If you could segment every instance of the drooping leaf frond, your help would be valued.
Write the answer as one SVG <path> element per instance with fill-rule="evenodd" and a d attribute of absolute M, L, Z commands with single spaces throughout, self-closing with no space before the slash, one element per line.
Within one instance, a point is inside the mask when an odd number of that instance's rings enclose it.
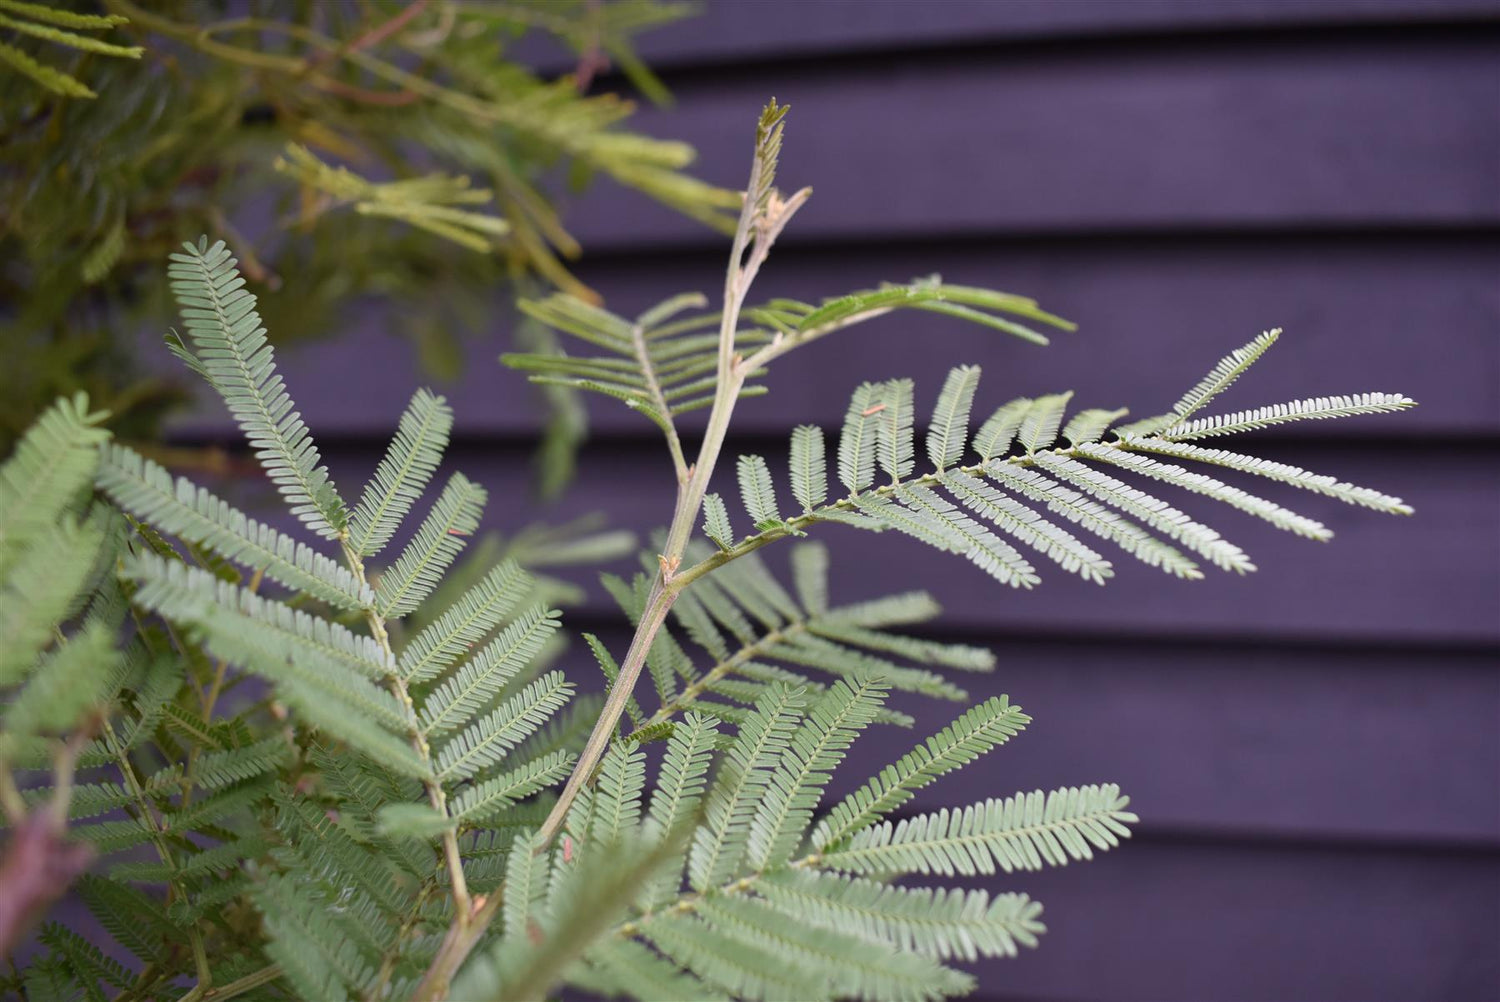
<path fill-rule="evenodd" d="M 1147 477 L 1169 483 L 1192 492 L 1208 496 L 1263 519 L 1279 528 L 1313 539 L 1328 540 L 1333 533 L 1320 523 L 1208 476 L 1188 471 L 1182 467 L 1157 461 L 1147 456 L 1126 452 L 1122 449 L 1101 447 L 1095 444 L 1078 445 L 1078 453 L 1089 459 L 1118 466 Z"/>
<path fill-rule="evenodd" d="M 502 761 L 508 753 L 565 704 L 573 689 L 560 672 L 551 672 L 533 682 L 520 692 L 449 739 L 435 751 L 434 760 L 441 780 L 455 782 L 470 778 L 479 772 Z"/>
<path fill-rule="evenodd" d="M 36 666 L 28 683 L 5 705 L 0 726 L 8 736 L 35 734 L 57 735 L 69 733 L 89 709 L 105 702 L 110 694 L 110 682 L 119 662 L 112 631 L 98 623 L 88 626 L 65 644 L 44 655 Z M 15 637 L 24 642 L 25 634 Z"/>
<path fill-rule="evenodd" d="M 1223 468 L 1257 475 L 1341 500 L 1348 503 L 1397 514 L 1412 514 L 1413 509 L 1398 498 L 1370 489 L 1339 481 L 1330 476 L 1315 474 L 1292 465 L 1223 450 L 1211 449 L 1185 443 L 1170 442 L 1152 437 L 1139 438 L 1127 437 L 1119 445 L 1127 451 L 1153 453 L 1180 459 L 1196 461 Z"/>
<path fill-rule="evenodd" d="M 87 31 L 108 31 L 128 23 L 124 16 L 83 14 L 20 0 L 5 0 L 0 5 L 0 29 L 40 40 L 79 52 L 138 60 L 145 52 L 141 47 L 121 45 L 79 33 Z M 0 40 L 0 61 L 46 90 L 69 98 L 94 98 L 98 95 L 86 84 L 71 74 L 40 62 L 16 46 Z"/>
<path fill-rule="evenodd" d="M 497 239 L 509 233 L 511 228 L 504 218 L 464 207 L 491 203 L 492 191 L 471 187 L 470 178 L 439 173 L 385 182 L 373 182 L 347 169 L 324 163 L 305 146 L 291 142 L 273 164 L 276 170 L 292 177 L 307 190 L 327 195 L 338 205 L 351 205 L 357 214 L 399 220 L 482 254 L 494 251 Z"/>
<path fill-rule="evenodd" d="M 719 775 L 709 791 L 705 807 L 705 823 L 695 835 L 689 854 L 688 873 L 692 886 L 698 890 L 723 883 L 737 869 L 748 848 L 751 830 L 772 771 L 788 748 L 798 722 L 802 699 L 800 691 L 776 684 L 757 704 L 755 711 L 740 722 L 738 734 L 728 750 Z"/>
<path fill-rule="evenodd" d="M 236 261 L 221 240 L 210 247 L 204 237 L 196 244 L 184 243 L 184 251 L 170 256 L 169 278 L 186 329 L 193 340 L 214 388 L 221 394 L 265 470 L 298 517 L 313 531 L 327 538 L 338 538 L 346 530 L 348 511 L 320 461 L 319 453 L 275 369 L 274 356 L 261 325 L 254 295 L 247 291 Z"/>
<path fill-rule="evenodd" d="M 1064 570 L 1079 573 L 1098 584 L 1114 574 L 1111 563 L 1063 528 L 1049 521 L 1027 505 L 985 481 L 959 471 L 951 471 L 944 475 L 943 484 L 959 502 L 1012 537 L 1059 563 Z"/>
<path fill-rule="evenodd" d="M 792 738 L 790 747 L 773 773 L 750 827 L 747 861 L 753 869 L 762 869 L 772 861 L 787 858 L 798 847 L 825 785 L 860 731 L 874 720 L 887 688 L 884 684 L 866 679 L 853 684 L 837 681 L 823 698 L 809 708 L 806 719 Z"/>
<path fill-rule="evenodd" d="M 455 989 L 516 992 L 525 979 L 560 929 L 555 917 L 581 894 L 581 882 L 623 877 L 653 845 L 661 853 L 686 829 L 691 846 L 686 886 L 677 861 L 654 865 L 641 890 L 627 894 L 632 908 L 593 942 L 569 944 L 584 959 L 581 966 L 548 977 L 598 993 L 676 992 L 693 998 L 938 999 L 969 991 L 973 981 L 943 961 L 1014 955 L 1042 935 L 1041 905 L 1024 895 L 894 885 L 862 875 L 910 872 L 980 872 L 1065 862 L 1117 844 L 1134 818 L 1115 787 L 1089 787 L 971 808 L 950 826 L 947 813 L 920 817 L 895 836 L 881 817 L 939 775 L 965 764 L 1018 730 L 1026 719 L 1001 698 L 976 708 L 905 760 L 878 806 L 865 797 L 854 824 L 845 805 L 818 824 L 809 852 L 800 836 L 829 771 L 852 740 L 873 723 L 881 685 L 841 683 L 820 702 L 776 686 L 739 722 L 739 734 L 716 756 L 709 718 L 687 715 L 671 739 L 646 820 L 639 820 L 641 752 L 619 742 L 602 761 L 597 788 L 574 802 L 564 844 L 538 848 L 526 835 L 516 841 L 507 869 L 504 935 L 465 974 Z M 701 814 L 695 804 L 715 756 L 720 760 Z M 828 844 L 820 836 L 833 828 L 846 829 Z"/>
<path fill-rule="evenodd" d="M 82 592 L 96 568 L 106 540 L 103 528 L 94 519 L 80 523 L 70 514 L 54 525 L 25 533 L 25 544 L 13 549 L 0 569 L 0 686 L 12 684 L 34 667 L 39 656 L 52 645 L 60 627 L 75 610 Z"/>
<path fill-rule="evenodd" d="M 554 751 L 528 761 L 465 788 L 454 798 L 451 816 L 455 822 L 477 826 L 491 823 L 509 807 L 566 778 L 573 766 L 576 756 L 566 751 Z"/>
<path fill-rule="evenodd" d="M 357 610 L 373 604 L 373 592 L 347 569 L 307 546 L 248 516 L 182 476 L 175 481 L 163 467 L 125 447 L 113 443 L 103 450 L 96 479 L 101 490 L 124 510 L 164 532 L 209 549 L 228 560 L 237 561 L 286 586 L 345 609 Z"/>
<path fill-rule="evenodd" d="M 421 776 L 428 770 L 399 736 L 408 721 L 397 701 L 373 680 L 390 670 L 370 640 L 355 635 L 334 624 L 220 581 L 205 571 L 176 564 L 148 554 L 138 554 L 125 569 L 138 585 L 136 603 L 202 633 L 208 650 L 277 684 L 283 697 L 310 720 L 389 767 L 410 775 Z"/>
<path fill-rule="evenodd" d="M 482 710 L 519 672 L 532 663 L 559 627 L 558 612 L 535 607 L 525 611 L 502 630 L 496 638 L 442 679 L 423 701 L 421 719 L 424 735 L 437 736 L 453 730 Z"/>
<path fill-rule="evenodd" d="M 273 875 L 257 887 L 254 899 L 266 925 L 269 941 L 267 952 L 281 967 L 302 997 L 344 1001 L 355 994 L 351 989 L 373 980 L 375 968 L 367 951 L 341 923 L 328 921 L 329 902 L 309 893 L 305 883 L 290 875 Z"/>
<path fill-rule="evenodd" d="M 1065 481 L 1201 555 L 1223 569 L 1244 573 L 1256 569 L 1240 549 L 1224 540 L 1213 530 L 1192 520 L 1186 515 L 1146 493 L 1069 458 L 1044 455 L 1036 459 L 1039 466 L 1059 479 Z"/>

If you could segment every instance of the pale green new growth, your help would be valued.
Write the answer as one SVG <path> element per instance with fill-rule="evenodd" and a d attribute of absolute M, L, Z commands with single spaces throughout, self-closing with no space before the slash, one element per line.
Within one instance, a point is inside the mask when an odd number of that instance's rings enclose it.
<path fill-rule="evenodd" d="M 420 177 L 376 183 L 345 168 L 327 165 L 303 145 L 291 142 L 273 164 L 276 170 L 292 177 L 306 188 L 327 194 L 339 205 L 352 205 L 357 214 L 398 219 L 482 254 L 494 251 L 498 238 L 506 236 L 512 228 L 503 218 L 461 207 L 491 203 L 493 195 L 489 190 L 470 188 L 470 178 L 436 173 Z"/>
<path fill-rule="evenodd" d="M 129 23 L 126 18 L 116 15 L 98 15 L 78 13 L 22 0 L 0 0 L 0 29 L 35 38 L 76 51 L 120 58 L 139 59 L 145 51 L 140 47 L 121 45 L 78 33 L 85 31 L 108 31 Z M 38 61 L 14 45 L 0 41 L 0 61 L 46 90 L 65 97 L 91 99 L 98 96 L 94 91 L 73 75 Z"/>

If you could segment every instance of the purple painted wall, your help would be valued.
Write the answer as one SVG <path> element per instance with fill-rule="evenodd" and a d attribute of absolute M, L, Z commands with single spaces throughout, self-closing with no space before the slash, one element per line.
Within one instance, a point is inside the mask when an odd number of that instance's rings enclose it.
<path fill-rule="evenodd" d="M 974 693 L 1007 692 L 1037 717 L 1031 731 L 977 769 L 925 793 L 922 806 L 1063 783 L 1117 780 L 1133 795 L 1144 820 L 1134 844 L 1093 864 L 995 883 L 1032 890 L 1047 903 L 1050 934 L 1039 953 L 982 967 L 982 999 L 1500 999 L 1500 246 L 1500 7 L 1491 0 L 824 2 L 719 2 L 702 18 L 658 33 L 644 49 L 679 98 L 676 109 L 642 114 L 645 129 L 695 142 L 710 180 L 740 185 L 753 115 L 771 93 L 792 106 L 783 178 L 819 191 L 769 264 L 761 291 L 811 298 L 926 272 L 1028 293 L 1082 326 L 1044 351 L 944 322 L 901 316 L 811 350 L 771 378 L 772 395 L 744 405 L 733 451 L 775 452 L 794 423 L 834 424 L 859 380 L 913 374 L 928 404 L 949 364 L 985 366 L 979 405 L 1070 386 L 1089 402 L 1155 413 L 1221 354 L 1268 326 L 1285 326 L 1285 340 L 1234 394 L 1243 404 L 1367 389 L 1408 392 L 1423 402 L 1414 414 L 1263 435 L 1262 453 L 1402 495 L 1419 513 L 1404 521 L 1300 497 L 1298 506 L 1339 533 L 1320 547 L 1230 515 L 1216 523 L 1255 556 L 1262 574 L 1186 585 L 1131 566 L 1106 590 L 1053 575 L 1033 594 L 1006 593 L 974 570 L 914 545 L 831 530 L 837 594 L 850 600 L 907 586 L 931 589 L 949 609 L 940 631 L 997 648 L 1002 664 Z M 459 411 L 455 464 L 490 487 L 495 526 L 607 506 L 621 523 L 647 531 L 670 511 L 669 467 L 648 423 L 601 404 L 578 490 L 557 509 L 526 501 L 527 452 L 537 421 L 522 381 L 492 364 L 510 320 L 498 299 L 495 338 L 474 344 L 469 375 L 447 391 Z M 288 377 L 341 482 L 362 483 L 417 376 L 412 353 L 372 315 L 344 337 L 287 359 Z M 575 231 L 592 250 L 579 272 L 624 313 L 681 289 L 716 290 L 724 255 L 720 241 L 648 203 L 601 186 L 572 209 Z M 606 633 L 616 621 L 598 593 L 570 621 Z M 917 703 L 921 730 L 937 727 L 953 709 Z M 191 432 L 216 436 L 224 427 L 219 411 L 206 409 Z"/>

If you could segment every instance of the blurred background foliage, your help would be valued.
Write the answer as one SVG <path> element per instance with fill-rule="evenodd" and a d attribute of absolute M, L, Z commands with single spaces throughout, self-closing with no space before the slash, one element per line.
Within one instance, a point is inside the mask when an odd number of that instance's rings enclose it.
<path fill-rule="evenodd" d="M 171 377 L 144 371 L 135 363 L 142 336 L 154 336 L 170 313 L 160 272 L 168 250 L 202 232 L 230 243 L 260 299 L 270 336 L 283 345 L 337 331 L 339 315 L 357 297 L 374 296 L 415 345 L 431 378 L 452 377 L 463 363 L 462 334 L 493 329 L 497 286 L 530 295 L 554 287 L 589 296 L 564 263 L 581 252 L 556 209 L 556 196 L 604 175 L 713 227 L 732 229 L 739 196 L 690 177 L 691 146 L 630 133 L 631 101 L 586 91 L 596 71 L 613 66 L 654 102 L 670 98 L 631 47 L 636 34 L 692 14 L 690 5 L 649 0 L 344 0 L 167 0 L 138 5 L 127 0 L 74 0 L 44 5 L 0 0 L 0 332 L 8 359 L 0 374 L 0 454 L 57 395 L 81 389 L 112 413 L 115 433 L 140 442 L 158 435 L 164 415 L 186 398 Z M 562 392 L 548 397 L 552 420 L 541 453 L 541 489 L 552 493 L 566 482 L 583 429 L 583 410 Z M 570 46 L 579 59 L 574 73 L 547 81 L 521 65 L 516 48 L 538 32 Z M 525 350 L 544 349 L 545 329 L 510 323 Z"/>

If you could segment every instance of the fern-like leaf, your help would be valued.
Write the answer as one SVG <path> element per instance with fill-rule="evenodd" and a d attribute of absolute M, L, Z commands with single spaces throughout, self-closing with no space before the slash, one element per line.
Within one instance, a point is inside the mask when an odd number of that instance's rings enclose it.
<path fill-rule="evenodd" d="M 453 414 L 443 398 L 424 389 L 417 392 L 401 417 L 396 435 L 350 517 L 348 546 L 359 556 L 369 556 L 377 553 L 386 545 L 427 485 L 441 460 L 453 422 Z"/>
<path fill-rule="evenodd" d="M 940 394 L 926 440 L 927 455 L 933 466 L 940 471 L 947 467 L 959 463 L 966 449 L 969 417 L 981 370 L 978 366 L 961 366 L 950 370 Z"/>
<path fill-rule="evenodd" d="M 983 424 L 974 438 L 974 447 L 982 461 L 988 462 L 992 459 L 1003 458 L 1009 451 L 1022 422 L 1030 408 L 1031 401 L 1025 398 L 1017 398 L 997 409 Z"/>
<path fill-rule="evenodd" d="M 876 427 L 878 456 L 881 468 L 895 483 L 912 474 L 915 465 L 913 433 L 914 409 L 914 382 L 909 379 L 894 379 L 883 384 L 880 399 L 882 407 Z"/>
<path fill-rule="evenodd" d="M 350 571 L 325 556 L 245 514 L 182 476 L 175 481 L 163 467 L 123 446 L 111 444 L 102 451 L 97 477 L 98 487 L 121 508 L 158 529 L 192 543 L 206 547 L 226 559 L 240 562 L 284 585 L 347 610 L 359 610 L 373 604 L 374 594 L 367 586 L 361 585 Z"/>
<path fill-rule="evenodd" d="M 566 703 L 573 689 L 560 672 L 550 672 L 532 683 L 485 716 L 475 721 L 447 741 L 434 753 L 434 763 L 440 779 L 450 782 L 466 779 L 502 761 L 508 752 L 537 729 Z"/>
<path fill-rule="evenodd" d="M 723 763 L 720 773 L 707 796 L 705 823 L 695 834 L 689 854 L 688 873 L 693 886 L 700 890 L 723 883 L 732 874 L 745 854 L 752 824 L 773 769 L 786 750 L 797 725 L 803 700 L 800 691 L 773 685 L 742 725 Z"/>
<path fill-rule="evenodd" d="M 1281 333 L 1281 329 L 1273 329 L 1262 333 L 1249 343 L 1221 359 L 1208 373 L 1173 406 L 1172 411 L 1178 421 L 1183 421 L 1226 389 L 1256 362 L 1276 341 Z"/>
<path fill-rule="evenodd" d="M 453 665 L 502 621 L 533 588 L 534 580 L 514 562 L 506 561 L 496 566 L 476 585 L 468 590 L 435 622 L 416 635 L 399 654 L 398 669 L 404 680 L 419 682 L 436 677 Z"/>
<path fill-rule="evenodd" d="M 1088 409 L 1078 412 L 1068 421 L 1061 434 L 1074 447 L 1096 442 L 1102 437 L 1112 423 L 1128 413 L 1127 409 L 1122 408 L 1114 410 L 1096 409 Z"/>
<path fill-rule="evenodd" d="M 1122 448 L 1199 462 L 1264 477 L 1349 503 L 1388 513 L 1410 515 L 1414 510 L 1399 498 L 1374 490 L 1339 481 L 1330 476 L 1315 474 L 1296 466 L 1233 452 L 1148 437 L 1140 438 L 1128 437 L 1121 442 Z"/>
<path fill-rule="evenodd" d="M 1335 419 L 1362 415 L 1397 412 L 1416 406 L 1416 401 L 1401 394 L 1381 393 L 1364 393 L 1353 395 L 1309 398 L 1237 412 L 1183 421 L 1172 425 L 1159 432 L 1160 437 L 1172 441 L 1185 441 L 1239 433 L 1296 421 Z"/>
<path fill-rule="evenodd" d="M 486 490 L 456 472 L 450 478 L 430 512 L 394 564 L 380 576 L 376 586 L 378 607 L 383 617 L 398 618 L 414 611 L 421 602 L 435 590 L 444 572 L 452 563 L 478 525 L 487 497 Z"/>
<path fill-rule="evenodd" d="M 821 429 L 812 425 L 801 425 L 794 430 L 791 442 L 790 457 L 791 478 L 794 496 L 805 512 L 824 504 L 827 498 L 827 478 L 824 437 Z"/>
<path fill-rule="evenodd" d="M 943 483 L 963 505 L 999 527 L 1007 534 L 1044 554 L 1068 571 L 1075 572 L 1100 584 L 1113 575 L 1112 564 L 1064 529 L 1049 521 L 1021 502 L 979 479 L 959 471 L 949 471 L 944 478 Z"/>
<path fill-rule="evenodd" d="M 874 479 L 879 420 L 885 388 L 882 384 L 863 383 L 852 395 L 840 436 L 838 460 L 840 480 L 853 496 L 870 487 Z"/>
<path fill-rule="evenodd" d="M 971 962 L 981 957 L 1016 956 L 1020 946 L 1035 947 L 1045 927 L 1038 919 L 1043 907 L 1023 894 L 1001 894 L 991 899 L 984 890 L 909 888 L 838 874 L 789 869 L 765 875 L 756 888 L 774 909 L 791 919 L 861 937 L 884 948 L 916 952 L 942 960 L 959 959 Z"/>
<path fill-rule="evenodd" d="M 1165 482 L 1189 491 L 1207 496 L 1258 517 L 1281 529 L 1322 542 L 1332 538 L 1333 533 L 1321 523 L 1291 511 L 1281 506 L 1205 475 L 1120 449 L 1085 444 L 1076 449 L 1074 454 L 1080 457 L 1117 466 L 1147 477 Z"/>
<path fill-rule="evenodd" d="M 1045 455 L 1035 459 L 1042 468 L 1193 550 L 1223 569 L 1244 573 L 1255 570 L 1255 566 L 1244 552 L 1208 527 L 1194 521 L 1165 502 L 1118 480 L 1064 457 Z"/>
<path fill-rule="evenodd" d="M 253 894 L 269 939 L 265 952 L 282 967 L 284 975 L 302 997 L 336 1001 L 350 998 L 368 982 L 372 981 L 376 971 L 370 957 L 338 923 L 330 919 L 327 902 L 307 892 L 305 884 L 294 876 L 275 874 L 259 884 Z"/>
<path fill-rule="evenodd" d="M 781 524 L 777 500 L 771 475 L 762 457 L 753 454 L 739 457 L 737 472 L 743 502 L 753 525 L 760 531 Z"/>
<path fill-rule="evenodd" d="M 196 244 L 184 243 L 184 252 L 170 255 L 169 278 L 185 327 L 193 340 L 216 388 L 246 435 L 261 464 L 299 519 L 325 538 L 339 538 L 346 531 L 348 514 L 307 430 L 275 369 L 273 352 L 266 339 L 253 294 L 247 291 L 234 259 L 222 240 L 209 247 L 205 237 Z"/>
<path fill-rule="evenodd" d="M 1043 396 L 1032 400 L 1022 418 L 1017 435 L 1020 444 L 1029 455 L 1052 446 L 1055 441 L 1068 403 L 1073 395 L 1071 391 L 1066 393 Z"/>
<path fill-rule="evenodd" d="M 557 611 L 535 607 L 525 611 L 503 629 L 497 637 L 443 679 L 422 702 L 420 716 L 423 733 L 430 738 L 453 731 L 482 709 L 515 678 L 519 672 L 534 661 L 560 625 Z"/>
<path fill-rule="evenodd" d="M 514 804 L 566 778 L 573 767 L 576 756 L 560 749 L 524 763 L 508 771 L 463 789 L 452 801 L 451 815 L 455 821 L 470 825 L 490 823 Z"/>
<path fill-rule="evenodd" d="M 993 697 L 968 711 L 841 801 L 817 825 L 811 838 L 813 844 L 826 851 L 873 824 L 911 799 L 915 791 L 923 788 L 942 776 L 965 765 L 1019 733 L 1032 719 L 1003 697 Z"/>
<path fill-rule="evenodd" d="M 706 899 L 697 912 L 732 945 L 756 947 L 773 955 L 779 964 L 796 971 L 804 986 L 802 998 L 874 998 L 896 1002 L 939 999 L 972 991 L 973 977 L 944 967 L 928 957 L 913 952 L 872 949 L 867 940 L 800 921 L 788 921 L 786 914 L 758 899 L 739 896 L 722 896 Z"/>
<path fill-rule="evenodd" d="M 1049 479 L 1033 470 L 1000 463 L 992 463 L 985 466 L 985 475 L 1022 495 L 1045 504 L 1049 510 L 1120 547 L 1149 566 L 1157 566 L 1179 577 L 1197 579 L 1203 576 L 1196 563 L 1175 548 L 1153 536 L 1139 526 L 1079 492 Z"/>
<path fill-rule="evenodd" d="M 730 550 L 735 542 L 733 532 L 729 524 L 727 511 L 720 495 L 713 493 L 704 494 L 703 504 L 704 514 L 704 533 L 722 550 Z"/>
<path fill-rule="evenodd" d="M 746 861 L 756 871 L 787 861 L 800 842 L 826 784 L 859 733 L 874 720 L 888 687 L 883 683 L 866 679 L 850 684 L 840 679 L 820 700 L 813 704 L 772 776 L 751 823 Z"/>
<path fill-rule="evenodd" d="M 387 767 L 419 778 L 427 775 L 428 767 L 398 735 L 407 728 L 407 717 L 395 699 L 369 677 L 389 671 L 377 661 L 358 666 L 372 641 L 337 632 L 343 628 L 313 621 L 313 617 L 214 578 L 206 571 L 169 562 L 149 554 L 138 554 L 127 565 L 124 572 L 139 584 L 135 602 L 201 633 L 208 651 L 276 682 L 279 694 L 315 725 L 357 747 Z"/>
<path fill-rule="evenodd" d="M 1059 789 L 1047 795 L 1041 791 L 987 800 L 958 811 L 945 809 L 892 824 L 888 821 L 854 834 L 848 844 L 824 853 L 820 865 L 852 873 L 891 875 L 920 872 L 954 876 L 1041 869 L 1046 864 L 1061 866 L 1072 860 L 1092 859 L 1093 852 L 1113 848 L 1130 835 L 1127 825 L 1138 819 L 1125 809 L 1129 802 L 1114 784 Z"/>
<path fill-rule="evenodd" d="M 79 393 L 70 398 L 61 398 L 42 414 L 16 444 L 11 456 L 0 466 L 0 571 L 4 568 L 10 552 L 24 545 L 32 534 L 52 527 L 65 512 L 79 512 L 96 467 L 99 446 L 109 439 L 109 433 L 100 426 L 108 414 L 90 411 L 87 395 Z"/>

